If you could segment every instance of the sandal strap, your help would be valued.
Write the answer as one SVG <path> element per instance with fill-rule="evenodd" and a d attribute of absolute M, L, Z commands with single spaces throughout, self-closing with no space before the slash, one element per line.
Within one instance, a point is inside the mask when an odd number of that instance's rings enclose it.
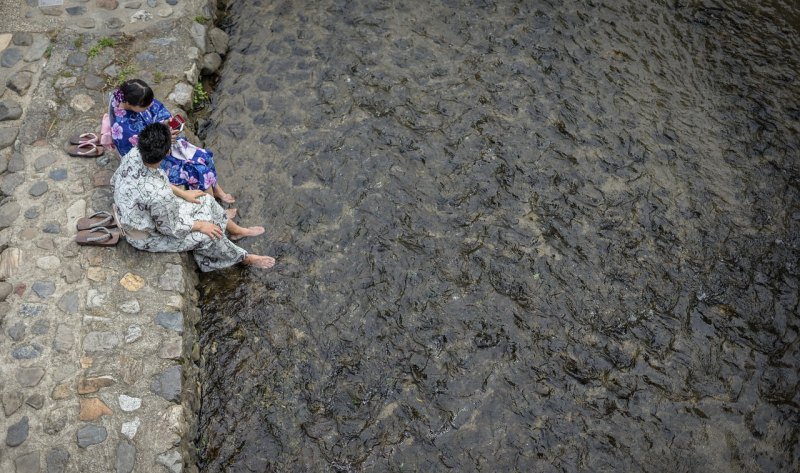
<path fill-rule="evenodd" d="M 89 229 L 89 233 L 101 233 L 101 236 L 88 236 L 86 239 L 87 242 L 95 242 L 104 241 L 109 239 L 113 237 L 112 232 L 108 228 L 100 226 L 102 227 L 96 227 L 90 230 Z"/>

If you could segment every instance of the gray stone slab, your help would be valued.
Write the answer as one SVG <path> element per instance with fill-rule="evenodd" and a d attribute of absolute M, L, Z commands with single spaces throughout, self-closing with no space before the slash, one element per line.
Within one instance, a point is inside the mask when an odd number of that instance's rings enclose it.
<path fill-rule="evenodd" d="M 10 338 L 15 341 L 19 341 L 23 339 L 25 335 L 26 329 L 25 323 L 18 322 L 8 328 L 7 334 Z"/>
<path fill-rule="evenodd" d="M 50 281 L 37 281 L 32 285 L 32 289 L 39 297 L 44 298 L 51 296 L 55 292 L 56 286 L 54 282 Z"/>
<path fill-rule="evenodd" d="M 46 168 L 58 160 L 58 156 L 53 153 L 47 153 L 40 156 L 35 160 L 33 164 L 36 171 L 40 171 Z"/>
<path fill-rule="evenodd" d="M 18 313 L 21 317 L 26 318 L 37 317 L 43 315 L 47 309 L 47 304 L 22 303 L 19 308 Z"/>
<path fill-rule="evenodd" d="M 31 343 L 14 348 L 11 352 L 12 357 L 18 360 L 29 359 L 33 359 L 37 358 L 41 356 L 43 350 L 42 346 L 35 343 Z"/>
<path fill-rule="evenodd" d="M 84 338 L 83 343 L 83 347 L 86 352 L 101 352 L 110 351 L 119 345 L 121 341 L 119 336 L 112 332 L 93 331 L 88 333 Z"/>
<path fill-rule="evenodd" d="M 12 90 L 21 96 L 25 95 L 32 83 L 33 73 L 28 71 L 22 71 L 15 74 L 8 80 L 6 84 L 8 88 Z"/>
<path fill-rule="evenodd" d="M 11 99 L 4 99 L 0 101 L 0 121 L 13 120 L 19 119 L 22 114 L 22 108 L 20 104 L 16 101 Z"/>
<path fill-rule="evenodd" d="M 17 46 L 29 46 L 33 44 L 34 37 L 32 33 L 26 32 L 15 32 L 12 37 L 12 43 Z"/>
<path fill-rule="evenodd" d="M 6 417 L 9 417 L 15 413 L 22 405 L 24 397 L 23 393 L 20 391 L 7 391 L 2 394 L 2 401 L 4 412 Z"/>
<path fill-rule="evenodd" d="M 32 207 L 25 210 L 24 215 L 25 218 L 30 220 L 38 218 L 40 214 L 41 210 L 39 207 L 35 206 L 36 207 Z"/>
<path fill-rule="evenodd" d="M 69 326 L 61 323 L 56 330 L 56 335 L 53 341 L 53 348 L 60 353 L 68 353 L 72 348 L 74 344 L 74 340 L 73 329 Z"/>
<path fill-rule="evenodd" d="M 0 53 L 0 66 L 7 68 L 12 67 L 18 63 L 23 57 L 22 50 L 18 48 L 11 47 Z"/>
<path fill-rule="evenodd" d="M 72 291 L 62 295 L 58 302 L 57 305 L 63 312 L 73 315 L 78 313 L 80 309 L 80 297 L 77 291 Z"/>
<path fill-rule="evenodd" d="M 86 12 L 86 7 L 80 6 L 73 6 L 75 7 L 71 7 L 65 8 L 66 13 L 71 16 L 80 16 L 85 14 Z"/>
<path fill-rule="evenodd" d="M 40 473 L 40 451 L 33 451 L 20 456 L 15 459 L 15 473 Z"/>
<path fill-rule="evenodd" d="M 160 375 L 153 379 L 151 383 L 151 391 L 169 401 L 176 402 L 180 401 L 182 371 L 180 366 L 175 365 L 168 368 Z"/>
<path fill-rule="evenodd" d="M 42 35 L 36 35 L 34 38 L 33 44 L 28 48 L 24 55 L 23 60 L 26 62 L 32 62 L 37 61 L 42 58 L 47 49 L 50 45 L 50 41 L 46 36 Z"/>
<path fill-rule="evenodd" d="M 22 171 L 25 167 L 25 159 L 23 154 L 19 152 L 14 152 L 11 157 L 8 163 L 7 168 L 8 172 L 12 172 L 13 173 Z"/>
<path fill-rule="evenodd" d="M 17 137 L 19 132 L 18 128 L 12 127 L 0 127 L 0 149 L 4 149 L 13 145 Z"/>
<path fill-rule="evenodd" d="M 49 174 L 49 177 L 55 181 L 62 181 L 66 180 L 68 176 L 68 172 L 67 170 L 62 168 L 58 168 L 58 169 L 51 170 Z"/>
<path fill-rule="evenodd" d="M 180 312 L 159 312 L 155 319 L 155 323 L 170 330 L 173 330 L 182 335 L 184 327 L 183 322 L 183 314 Z"/>
<path fill-rule="evenodd" d="M 41 409 L 43 407 L 45 399 L 43 394 L 37 393 L 27 397 L 29 398 L 24 402 L 31 407 L 37 410 Z"/>
<path fill-rule="evenodd" d="M 38 181 L 31 186 L 29 190 L 29 194 L 34 197 L 38 197 L 46 193 L 49 189 L 49 185 L 44 181 Z"/>
<path fill-rule="evenodd" d="M 15 202 L 11 202 L 0 206 L 0 229 L 6 228 L 10 226 L 15 222 L 19 215 L 21 208 L 19 204 Z"/>
<path fill-rule="evenodd" d="M 20 173 L 11 173 L 3 176 L 0 180 L 0 192 L 5 195 L 12 195 L 18 186 L 22 184 L 25 180 L 25 177 Z"/>
<path fill-rule="evenodd" d="M 29 421 L 27 416 L 23 416 L 22 419 L 8 428 L 6 440 L 6 444 L 11 447 L 16 447 L 22 444 L 27 439 L 29 431 Z"/>
<path fill-rule="evenodd" d="M 61 229 L 60 224 L 59 224 L 55 222 L 48 222 L 42 227 L 42 231 L 45 233 L 52 234 L 59 234 L 61 233 Z"/>
<path fill-rule="evenodd" d="M 31 328 L 31 333 L 35 335 L 44 335 L 49 332 L 50 324 L 50 320 L 42 318 L 36 321 Z"/>
<path fill-rule="evenodd" d="M 69 452 L 61 448 L 51 448 L 46 455 L 46 473 L 64 473 L 69 462 L 70 454 Z"/>
<path fill-rule="evenodd" d="M 78 430 L 76 434 L 77 438 L 77 443 L 79 447 L 84 448 L 101 443 L 107 439 L 107 431 L 105 427 L 101 426 L 89 425 Z"/>
<path fill-rule="evenodd" d="M 136 449 L 133 444 L 125 440 L 121 440 L 117 446 L 115 466 L 117 473 L 131 473 L 135 465 L 136 457 Z"/>
<path fill-rule="evenodd" d="M 17 369 L 16 378 L 17 380 L 22 387 L 34 387 L 39 384 L 45 373 L 44 368 L 34 366 L 32 367 L 25 367 Z"/>
<path fill-rule="evenodd" d="M 85 65 L 88 61 L 88 57 L 85 53 L 78 51 L 69 54 L 66 61 L 67 66 L 74 67 L 81 67 Z"/>

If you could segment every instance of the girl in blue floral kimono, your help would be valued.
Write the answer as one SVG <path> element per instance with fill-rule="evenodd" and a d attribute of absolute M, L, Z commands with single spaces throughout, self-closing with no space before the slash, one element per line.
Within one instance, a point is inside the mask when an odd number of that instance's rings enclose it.
<path fill-rule="evenodd" d="M 154 98 L 152 89 L 142 80 L 133 79 L 125 82 L 112 93 L 109 109 L 109 116 L 111 120 L 111 136 L 121 157 L 125 155 L 133 148 L 137 146 L 139 133 L 149 124 L 168 121 L 172 115 L 163 104 Z M 200 189 L 228 204 L 235 202 L 234 197 L 223 191 L 218 181 L 211 151 L 196 147 L 179 135 L 179 130 L 172 130 L 174 142 L 170 154 L 161 162 L 161 167 L 167 175 L 170 183 L 181 188 L 192 190 Z"/>

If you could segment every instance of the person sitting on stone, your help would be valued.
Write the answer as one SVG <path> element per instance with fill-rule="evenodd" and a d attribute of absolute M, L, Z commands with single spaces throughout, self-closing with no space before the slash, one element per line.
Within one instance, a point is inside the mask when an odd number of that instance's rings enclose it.
<path fill-rule="evenodd" d="M 130 244 L 137 249 L 153 252 L 176 252 L 191 251 L 201 271 L 206 272 L 228 267 L 240 262 L 259 268 L 270 268 L 276 263 L 273 257 L 250 254 L 230 241 L 265 233 L 262 226 L 242 227 L 230 220 L 221 206 L 210 196 L 199 190 L 188 191 L 189 201 L 174 195 L 166 174 L 160 166 L 170 151 L 171 135 L 168 125 L 157 122 L 146 126 L 140 131 L 137 145 L 122 157 L 121 163 L 111 180 L 118 223 Z"/>
<path fill-rule="evenodd" d="M 125 82 L 111 93 L 109 108 L 109 114 L 111 125 L 111 137 L 120 155 L 123 156 L 136 146 L 140 132 L 149 124 L 168 121 L 172 116 L 168 109 L 154 97 L 153 90 L 141 79 L 132 79 Z M 234 197 L 224 191 L 219 183 L 211 151 L 195 146 L 179 135 L 181 130 L 171 130 L 174 143 L 170 152 L 162 162 L 161 166 L 168 176 L 170 183 L 177 186 L 176 193 L 180 193 L 180 188 L 202 190 L 228 204 L 235 203 Z"/>

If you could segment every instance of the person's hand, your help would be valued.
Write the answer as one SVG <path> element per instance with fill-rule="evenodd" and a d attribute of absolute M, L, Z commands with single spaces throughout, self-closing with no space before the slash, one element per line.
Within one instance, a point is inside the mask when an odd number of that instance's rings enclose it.
<path fill-rule="evenodd" d="M 181 132 L 180 130 L 177 130 L 170 128 L 171 134 L 171 140 L 173 144 L 177 142 L 176 141 Z"/>
<path fill-rule="evenodd" d="M 224 236 L 224 232 L 220 227 L 216 225 L 211 222 L 205 221 L 196 221 L 192 227 L 192 231 L 202 233 L 208 236 L 213 240 L 216 240 Z"/>
<path fill-rule="evenodd" d="M 182 190 L 179 196 L 188 202 L 193 203 L 200 204 L 201 202 L 199 199 L 207 193 L 198 189 L 193 190 Z"/>

